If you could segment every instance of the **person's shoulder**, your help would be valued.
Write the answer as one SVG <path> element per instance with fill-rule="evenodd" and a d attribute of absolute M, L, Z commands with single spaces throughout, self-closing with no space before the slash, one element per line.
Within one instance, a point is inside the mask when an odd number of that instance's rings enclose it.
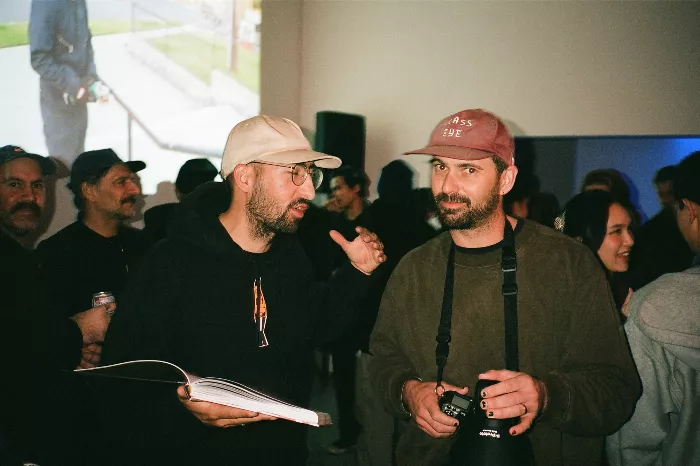
<path fill-rule="evenodd" d="M 144 237 L 144 233 L 142 229 L 137 228 L 130 225 L 121 226 L 119 231 L 120 235 L 124 235 L 124 237 L 131 238 L 135 238 L 139 239 Z"/>
<path fill-rule="evenodd" d="M 700 266 L 696 266 L 684 271 L 665 274 L 641 288 L 633 293 L 633 297 L 639 300 L 643 300 L 650 303 L 658 303 L 660 307 L 670 303 L 679 298 L 684 299 L 687 297 L 692 297 L 700 304 Z"/>
<path fill-rule="evenodd" d="M 37 247 L 37 251 L 41 254 L 62 251 L 69 247 L 81 230 L 81 226 L 78 222 L 74 222 L 55 233 L 51 236 L 41 241 Z"/>
<path fill-rule="evenodd" d="M 633 293 L 629 305 L 630 314 L 629 319 L 630 323 L 640 328 L 643 333 L 652 339 L 660 342 L 678 346 L 700 349 L 700 320 L 697 315 L 700 310 L 700 267 L 694 267 L 683 272 L 671 273 L 664 275 Z"/>
<path fill-rule="evenodd" d="M 523 234 L 526 240 L 525 245 L 534 247 L 546 250 L 550 252 L 556 250 L 558 254 L 587 254 L 591 251 L 579 240 L 564 234 L 549 227 L 540 224 L 534 221 L 525 220 L 522 228 Z"/>
<path fill-rule="evenodd" d="M 602 273 L 603 270 L 595 252 L 579 240 L 533 221 L 526 221 L 522 231 L 524 240 L 519 245 L 516 238 L 516 247 L 519 255 L 522 251 L 523 260 L 529 263 L 534 267 L 544 266 L 553 273 L 566 275 L 575 280 L 594 274 Z"/>
<path fill-rule="evenodd" d="M 170 217 L 174 212 L 179 203 L 166 203 L 154 206 L 150 208 L 144 212 L 144 221 L 146 225 L 147 225 L 153 221 L 156 222 L 166 217 Z"/>
<path fill-rule="evenodd" d="M 31 252 L 23 247 L 16 241 L 12 238 L 6 235 L 4 232 L 0 231 L 0 255 L 7 264 L 12 264 L 14 260 L 22 260 L 26 257 L 30 256 Z"/>
<path fill-rule="evenodd" d="M 166 274 L 171 272 L 180 273 L 187 264 L 191 264 L 193 256 L 197 252 L 193 252 L 189 244 L 176 238 L 167 237 L 149 246 L 147 249 L 143 250 L 140 259 L 140 269 L 152 271 L 157 270 L 162 273 Z"/>
<path fill-rule="evenodd" d="M 408 267 L 414 268 L 425 266 L 426 261 L 438 260 L 443 262 L 445 261 L 449 250 L 451 239 L 449 231 L 446 231 L 441 233 L 412 250 L 407 253 L 402 259 L 397 267 L 404 269 Z"/>

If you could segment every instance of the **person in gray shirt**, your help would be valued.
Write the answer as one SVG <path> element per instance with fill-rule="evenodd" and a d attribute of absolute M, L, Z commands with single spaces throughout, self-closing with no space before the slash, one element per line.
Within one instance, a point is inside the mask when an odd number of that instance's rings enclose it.
<path fill-rule="evenodd" d="M 654 465 L 700 465 L 700 354 L 700 263 L 696 260 L 692 267 L 682 272 L 666 274 L 634 293 L 629 303 L 629 317 L 625 327 L 631 350 L 644 389 L 632 417 L 619 431 L 609 437 L 606 445 L 608 460 L 611 465 L 633 464 L 637 466 Z M 676 219 L 683 237 L 696 255 L 700 250 L 700 151 L 691 154 L 678 165 L 677 178 L 674 182 Z"/>

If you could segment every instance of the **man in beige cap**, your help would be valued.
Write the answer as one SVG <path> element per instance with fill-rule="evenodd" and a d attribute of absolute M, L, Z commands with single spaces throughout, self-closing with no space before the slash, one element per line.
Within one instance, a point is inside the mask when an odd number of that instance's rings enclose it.
<path fill-rule="evenodd" d="M 451 453 L 454 461 L 464 445 L 468 457 L 452 464 L 530 464 L 522 434 L 528 432 L 537 465 L 596 465 L 602 462 L 605 435 L 619 427 L 631 415 L 640 387 L 623 334 L 619 329 L 617 313 L 602 269 L 586 246 L 537 224 L 505 215 L 502 198 L 512 187 L 518 172 L 514 164 L 514 141 L 505 124 L 493 114 L 479 109 L 465 110 L 443 119 L 434 130 L 428 146 L 410 153 L 430 155 L 432 167 L 431 186 L 442 224 L 449 230 L 408 254 L 393 272 L 385 292 L 370 343 L 373 360 L 370 372 L 387 410 L 402 419 L 412 418 L 397 447 L 397 464 L 443 465 Z M 458 420 L 442 410 L 438 402 L 446 390 L 465 395 L 468 385 L 476 402 L 475 417 Z M 500 454 L 519 443 L 518 457 L 511 462 L 490 457 L 491 461 L 479 462 L 468 455 L 486 453 L 476 445 L 497 440 L 501 448 L 487 451 Z M 476 381 L 495 384 L 474 390 Z"/>
<path fill-rule="evenodd" d="M 348 255 L 349 263 L 325 283 L 314 282 L 312 268 L 294 233 L 323 177 L 319 168 L 336 168 L 342 163 L 338 158 L 313 151 L 298 126 L 287 119 L 260 115 L 237 124 L 228 136 L 220 172 L 226 182 L 203 184 L 183 201 L 166 240 L 158 244 L 132 281 L 104 345 L 103 364 L 135 359 L 158 359 L 170 361 L 195 374 L 232 379 L 297 405 L 308 406 L 312 383 L 312 351 L 320 344 L 335 337 L 352 323 L 356 306 L 368 287 L 370 275 L 385 259 L 381 242 L 369 231 L 358 227 L 359 236 L 350 243 L 335 231 L 329 233 Z M 130 458 L 150 459 L 157 464 L 306 464 L 306 426 L 238 409 L 187 400 L 182 386 L 178 391 L 180 401 L 167 393 L 137 414 L 138 422 L 116 428 L 125 456 L 114 460 L 126 464 Z M 243 428 L 218 429 L 210 427 L 247 426 Z M 177 405 L 181 402 L 194 416 Z"/>

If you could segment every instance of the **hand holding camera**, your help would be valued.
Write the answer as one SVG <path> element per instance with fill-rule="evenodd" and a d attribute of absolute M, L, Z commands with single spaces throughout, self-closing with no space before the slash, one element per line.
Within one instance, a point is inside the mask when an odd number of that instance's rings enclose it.
<path fill-rule="evenodd" d="M 419 427 L 422 430 L 432 437 L 439 438 L 449 437 L 454 434 L 459 425 L 459 421 L 441 411 L 435 390 L 436 386 L 435 382 L 422 382 L 418 380 L 409 380 L 404 386 L 402 395 L 404 403 Z M 459 387 L 443 382 L 442 385 L 446 391 L 457 393 L 461 395 L 466 395 L 468 391 L 468 387 Z"/>
<path fill-rule="evenodd" d="M 480 380 L 489 380 L 500 382 L 481 390 L 480 408 L 485 411 L 487 418 L 498 419 L 504 419 L 515 418 L 520 420 L 509 431 L 511 435 L 519 435 L 530 429 L 536 417 L 545 409 L 547 402 L 547 391 L 544 382 L 525 373 L 505 370 L 492 370 L 478 376 Z"/>
<path fill-rule="evenodd" d="M 526 408 L 534 401 L 528 394 L 537 385 L 536 380 L 526 374 L 509 371 L 489 371 L 480 375 L 475 388 L 477 401 L 453 392 L 445 392 L 440 401 L 441 409 L 446 413 L 455 413 L 463 418 L 464 425 L 458 441 L 451 451 L 450 466 L 485 466 L 489 465 L 510 466 L 534 466 L 534 456 L 531 445 L 527 436 L 518 436 L 532 425 L 535 415 Z M 528 421 L 527 428 L 522 426 Z"/>

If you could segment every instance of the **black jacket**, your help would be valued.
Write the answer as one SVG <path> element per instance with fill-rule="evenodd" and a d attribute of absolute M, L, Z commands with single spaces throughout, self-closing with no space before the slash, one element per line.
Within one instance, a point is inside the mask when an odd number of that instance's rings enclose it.
<path fill-rule="evenodd" d="M 149 247 L 149 243 L 143 231 L 128 227 L 121 227 L 117 235 L 108 239 L 90 229 L 81 221 L 77 221 L 40 243 L 37 250 L 41 266 L 42 287 L 50 297 L 53 309 L 62 315 L 69 316 L 92 308 L 92 295 L 99 292 L 109 292 L 113 293 L 119 305 L 129 274 L 133 272 Z"/>
<path fill-rule="evenodd" d="M 167 203 L 155 206 L 149 209 L 144 212 L 144 223 L 145 225 L 143 230 L 151 244 L 154 244 L 158 241 L 166 237 L 171 222 L 179 205 L 178 203 Z"/>
<path fill-rule="evenodd" d="M 683 271 L 690 267 L 694 256 L 692 251 L 683 237 L 678 227 L 674 213 L 669 209 L 663 209 L 643 225 L 635 234 L 635 244 L 630 254 L 630 265 L 626 280 L 633 289 L 639 289 L 664 274 Z"/>
<path fill-rule="evenodd" d="M 243 251 L 229 236 L 217 217 L 230 205 L 230 189 L 226 183 L 210 183 L 200 187 L 182 203 L 168 237 L 154 248 L 130 283 L 123 301 L 109 328 L 102 360 L 104 364 L 133 359 L 157 359 L 169 361 L 197 375 L 220 377 L 235 380 L 296 404 L 308 406 L 312 384 L 312 351 L 318 345 L 335 337 L 355 319 L 355 302 L 365 293 L 370 279 L 348 264 L 327 283 L 316 282 L 308 259 L 294 235 L 276 235 L 268 252 L 253 254 Z M 216 429 L 204 426 L 183 408 L 175 398 L 174 387 L 169 386 L 149 415 L 153 416 L 145 427 L 162 434 L 158 440 L 150 433 L 148 452 L 139 454 L 143 459 L 155 451 L 157 442 L 167 446 L 157 458 L 162 459 L 177 444 L 176 457 L 167 459 L 176 463 L 207 464 L 302 464 L 306 453 L 305 434 L 308 427 L 282 420 L 252 424 L 243 428 Z M 253 317 L 253 281 L 262 278 L 262 289 L 268 305 L 267 336 L 271 346 L 259 349 Z"/>
<path fill-rule="evenodd" d="M 40 75 L 42 82 L 46 83 L 63 93 L 67 92 L 75 97 L 82 84 L 91 79 L 97 80 L 85 0 L 32 0 L 29 27 L 29 37 L 32 67 Z"/>
<path fill-rule="evenodd" d="M 21 458 L 45 464 L 55 464 L 60 434 L 65 429 L 62 416 L 56 414 L 61 407 L 61 401 L 54 398 L 53 384 L 58 383 L 60 369 L 74 369 L 80 361 L 82 337 L 78 326 L 71 320 L 48 311 L 38 284 L 38 265 L 32 253 L 0 230 L 0 345 L 1 369 L 5 379 L 0 385 L 0 399 L 4 400 L 0 416 L 0 465 L 18 465 Z"/>

